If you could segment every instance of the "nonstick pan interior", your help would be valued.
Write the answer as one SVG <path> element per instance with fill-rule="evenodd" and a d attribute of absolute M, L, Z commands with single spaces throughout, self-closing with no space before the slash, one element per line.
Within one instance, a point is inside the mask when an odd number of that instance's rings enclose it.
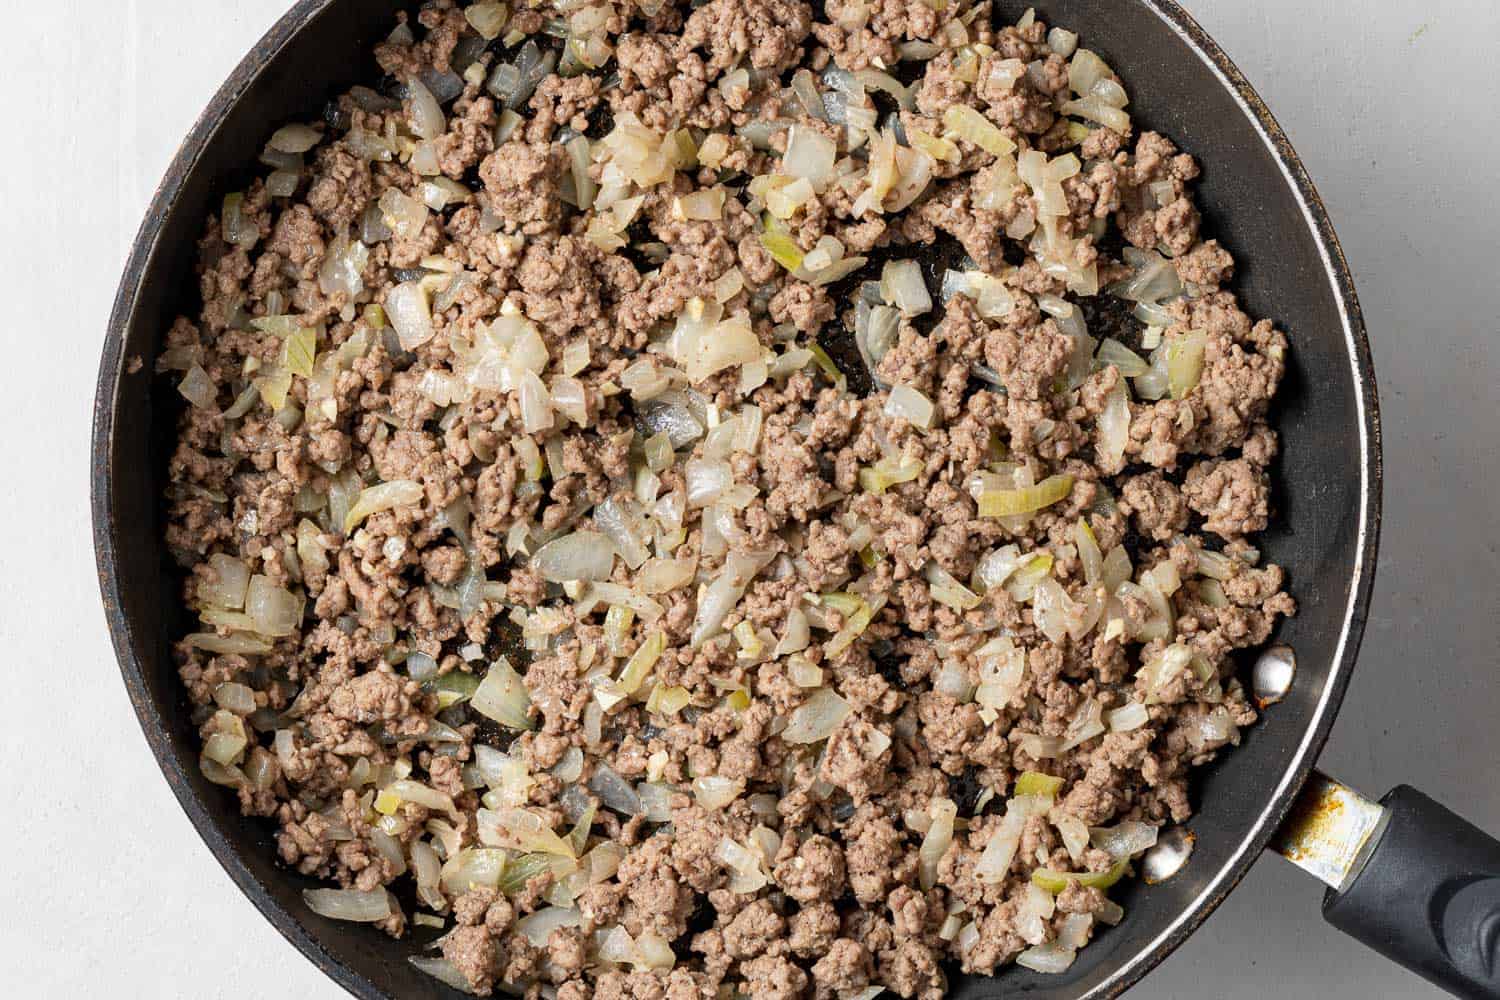
<path fill-rule="evenodd" d="M 1143 0 L 1043 0 L 1037 14 L 1077 32 L 1126 79 L 1136 123 L 1165 133 L 1205 166 L 1198 192 L 1208 234 L 1217 236 L 1239 261 L 1236 288 L 1251 315 L 1269 317 L 1289 331 L 1292 349 L 1288 379 L 1276 403 L 1284 451 L 1275 471 L 1278 518 L 1264 540 L 1265 557 L 1286 567 L 1301 611 L 1274 638 L 1294 646 L 1299 667 L 1292 691 L 1235 750 L 1205 772 L 1195 787 L 1194 854 L 1183 870 L 1163 884 L 1116 891 L 1127 919 L 1098 937 L 1066 975 L 1045 977 L 1012 967 L 998 978 L 955 982 L 956 997 L 1103 997 L 1120 993 L 1189 934 L 1246 871 L 1291 803 L 1325 738 L 1351 668 L 1368 601 L 1379 511 L 1379 448 L 1373 374 L 1350 278 L 1321 204 L 1280 130 L 1221 52 L 1175 6 Z M 197 312 L 193 262 L 199 225 L 226 192 L 242 187 L 266 138 L 283 120 L 317 115 L 329 95 L 379 75 L 369 48 L 388 31 L 399 0 L 306 0 L 294 8 L 236 71 L 188 137 L 150 209 L 123 279 L 101 365 L 92 464 L 96 546 L 106 609 L 127 686 L 149 741 L 186 812 L 239 886 L 288 939 L 339 982 L 361 997 L 459 997 L 407 965 L 414 938 L 395 943 L 371 928 L 323 920 L 303 907 L 299 892 L 313 883 L 277 867 L 269 827 L 240 818 L 232 795 L 200 778 L 196 737 L 168 650 L 170 638 L 184 631 L 176 577 L 165 555 L 159 510 L 177 395 L 148 373 L 124 374 L 129 358 L 152 359 L 175 314 Z M 1015 20 L 1025 4 L 998 2 L 998 17 Z"/>

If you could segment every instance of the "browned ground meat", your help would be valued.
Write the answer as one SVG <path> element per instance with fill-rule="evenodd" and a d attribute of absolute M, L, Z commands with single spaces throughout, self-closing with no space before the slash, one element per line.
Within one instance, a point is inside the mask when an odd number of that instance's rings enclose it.
<path fill-rule="evenodd" d="M 603 998 L 847 998 L 879 986 L 905 997 L 940 998 L 953 968 L 985 973 L 1080 943 L 1120 912 L 1088 874 L 1116 871 L 1110 830 L 1140 833 L 1191 815 L 1188 776 L 1256 718 L 1229 659 L 1295 610 L 1278 566 L 1258 566 L 1252 535 L 1268 525 L 1276 437 L 1266 413 L 1285 366 L 1286 334 L 1239 309 L 1229 251 L 1200 235 L 1195 161 L 1158 133 L 1135 134 L 1102 85 L 1093 122 L 1063 112 L 1092 57 L 1051 53 L 1043 24 L 996 25 L 989 4 L 773 0 L 529 6 L 492 26 L 498 6 L 433 0 L 375 51 L 390 91 L 354 90 L 317 125 L 280 131 L 263 158 L 269 170 L 210 219 L 200 244 L 201 314 L 174 323 L 158 362 L 187 397 L 171 462 L 167 537 L 201 628 L 175 647 L 210 779 L 235 790 L 244 813 L 269 818 L 282 861 L 337 888 L 310 905 L 358 904 L 383 931 L 420 940 L 419 965 L 472 991 Z M 935 40 L 943 46 L 898 101 L 877 71 Z M 969 256 L 937 281 L 914 265 L 947 245 Z M 557 65 L 554 19 L 568 22 L 574 44 Z"/>

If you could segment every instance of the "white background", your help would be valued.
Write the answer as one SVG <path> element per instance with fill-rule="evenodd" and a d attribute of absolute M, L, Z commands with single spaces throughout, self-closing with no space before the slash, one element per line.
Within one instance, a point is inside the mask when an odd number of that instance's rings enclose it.
<path fill-rule="evenodd" d="M 0 966 L 12 997 L 75 997 L 101 990 L 120 998 L 284 996 L 334 999 L 344 995 L 276 935 L 229 882 L 180 812 L 140 738 L 107 641 L 93 567 L 86 500 L 89 415 L 99 347 L 120 267 L 152 190 L 182 136 L 227 72 L 284 9 L 284 0 L 54 0 L 9 5 L 0 47 L 5 73 L 5 165 L 0 168 L 0 327 L 5 347 L 0 383 L 6 426 L 0 438 L 1 497 L 0 647 L 8 689 L 0 739 L 4 820 L 0 825 Z M 1191 0 L 1190 7 L 1245 71 L 1289 132 L 1326 199 L 1357 276 L 1380 378 L 1386 445 L 1386 517 L 1375 603 L 1358 671 L 1323 762 L 1329 771 L 1377 795 L 1399 781 L 1415 784 L 1500 832 L 1500 701 L 1495 644 L 1500 609 L 1495 514 L 1500 482 L 1496 237 L 1500 151 L 1494 100 L 1500 8 L 1486 0 L 1258 0 Z M 1319 919 L 1320 888 L 1278 858 L 1266 857 L 1200 932 L 1132 993 L 1152 998 L 1431 997 L 1436 992 L 1345 940 Z"/>

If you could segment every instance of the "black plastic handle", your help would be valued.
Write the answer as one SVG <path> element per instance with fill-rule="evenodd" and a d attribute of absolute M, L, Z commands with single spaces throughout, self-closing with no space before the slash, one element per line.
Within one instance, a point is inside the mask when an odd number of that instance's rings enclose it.
<path fill-rule="evenodd" d="M 1399 786 L 1381 800 L 1389 818 L 1365 865 L 1343 889 L 1328 891 L 1322 910 L 1329 923 L 1457 996 L 1500 1000 L 1500 842 L 1410 786 Z"/>

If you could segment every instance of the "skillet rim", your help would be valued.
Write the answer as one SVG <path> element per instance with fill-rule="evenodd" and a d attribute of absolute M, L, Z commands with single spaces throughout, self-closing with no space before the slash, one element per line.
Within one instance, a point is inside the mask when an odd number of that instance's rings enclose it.
<path fill-rule="evenodd" d="M 1348 685 L 1368 617 L 1378 550 L 1383 472 L 1380 417 L 1371 350 L 1348 262 L 1317 189 L 1278 121 L 1228 55 L 1175 0 L 1135 0 L 1168 26 L 1234 97 L 1290 185 L 1322 258 L 1323 279 L 1331 282 L 1354 384 L 1358 419 L 1360 483 L 1352 585 L 1338 644 L 1321 697 L 1278 786 L 1240 839 L 1238 847 L 1205 887 L 1158 936 L 1079 1000 L 1103 1000 L 1121 995 L 1186 940 L 1237 886 L 1285 818 L 1325 744 Z M 124 372 L 125 336 L 136 310 L 141 282 L 158 250 L 164 222 L 227 114 L 296 34 L 337 0 L 299 0 L 251 49 L 212 98 L 180 146 L 154 194 L 132 246 L 110 313 L 96 386 L 90 448 L 90 506 L 99 585 L 112 642 L 126 688 L 151 751 L 189 821 L 235 884 L 283 937 L 347 992 L 367 1000 L 384 1000 L 389 994 L 340 960 L 268 892 L 217 828 L 209 805 L 195 794 L 144 679 L 141 650 L 145 648 L 122 609 L 116 536 L 122 531 L 112 503 L 112 447 L 117 399 Z"/>

